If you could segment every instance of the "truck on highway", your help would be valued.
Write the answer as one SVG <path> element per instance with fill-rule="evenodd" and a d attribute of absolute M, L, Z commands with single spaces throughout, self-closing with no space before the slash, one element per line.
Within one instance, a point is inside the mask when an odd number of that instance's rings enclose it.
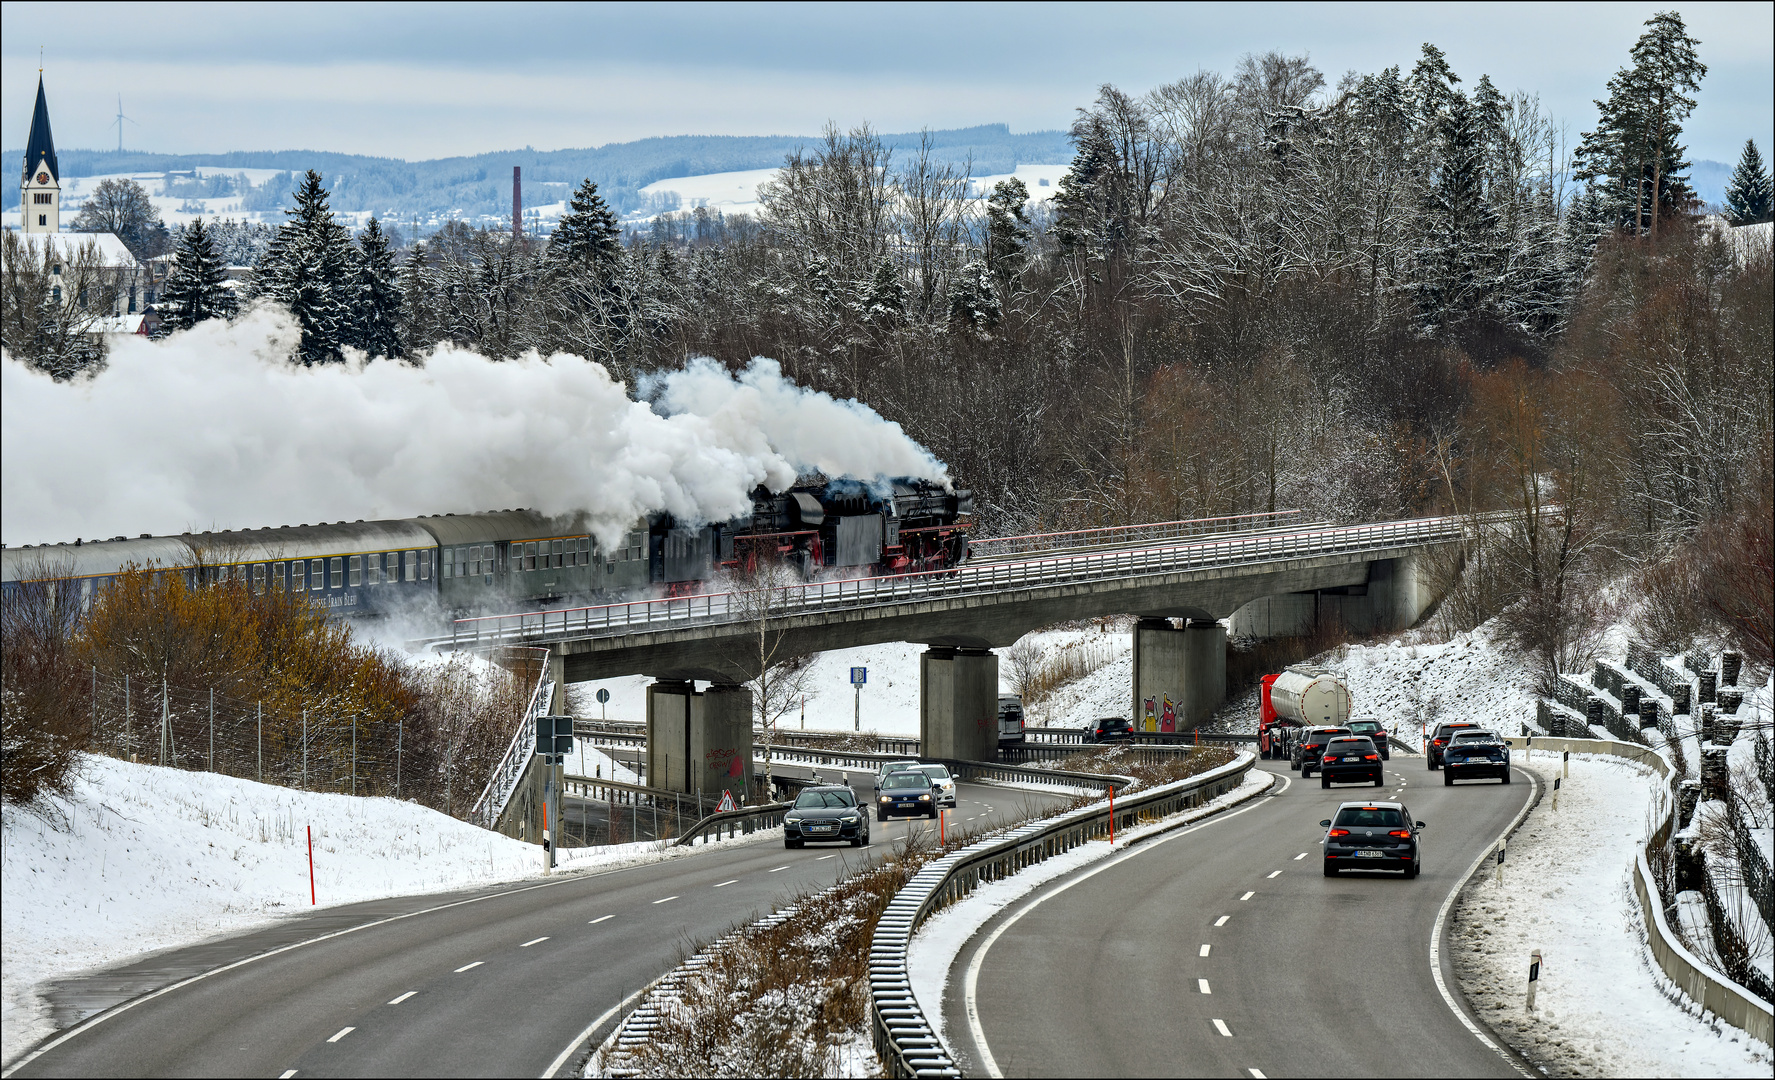
<path fill-rule="evenodd" d="M 998 742 L 1001 747 L 1020 745 L 1025 741 L 1025 714 L 1020 696 L 1012 694 L 1003 694 L 998 697 L 997 713 L 998 719 Z"/>
<path fill-rule="evenodd" d="M 1294 732 L 1304 726 L 1345 727 L 1350 717 L 1352 700 L 1349 689 L 1341 677 L 1327 669 L 1303 665 L 1291 667 L 1280 673 L 1262 677 L 1258 739 L 1260 757 L 1270 759 L 1290 757 Z"/>

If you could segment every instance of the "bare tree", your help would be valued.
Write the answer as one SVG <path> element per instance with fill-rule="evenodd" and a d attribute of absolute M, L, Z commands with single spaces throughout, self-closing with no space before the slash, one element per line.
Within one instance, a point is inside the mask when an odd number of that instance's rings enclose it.
<path fill-rule="evenodd" d="M 85 201 L 72 226 L 74 231 L 115 234 L 138 259 L 149 259 L 166 253 L 171 248 L 171 238 L 144 188 L 134 180 L 113 178 L 100 181 Z"/>
<path fill-rule="evenodd" d="M 103 361 L 105 351 L 101 322 L 115 310 L 118 285 L 116 271 L 107 268 L 96 242 L 88 240 L 75 246 L 7 231 L 0 238 L 0 296 L 4 301 L 0 319 L 0 340 L 8 354 L 63 380 Z"/>
<path fill-rule="evenodd" d="M 723 582 L 729 590 L 729 609 L 748 630 L 750 644 L 741 658 L 728 662 L 738 680 L 752 692 L 753 721 L 764 744 L 766 765 L 765 790 L 773 790 L 774 778 L 771 755 L 777 721 L 809 692 L 814 655 L 790 650 L 782 620 L 796 604 L 801 580 L 793 568 L 781 561 L 760 559 L 745 569 L 730 571 Z"/>

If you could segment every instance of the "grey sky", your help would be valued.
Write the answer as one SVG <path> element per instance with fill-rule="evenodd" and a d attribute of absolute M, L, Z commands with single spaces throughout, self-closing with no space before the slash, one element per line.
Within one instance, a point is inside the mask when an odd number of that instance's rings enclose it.
<path fill-rule="evenodd" d="M 1575 136 L 1595 120 L 1592 104 L 1658 4 L 1469 4 L 889 5 L 206 4 L 4 3 L 0 53 L 0 138 L 13 149 L 24 144 L 41 43 L 58 146 L 115 147 L 112 117 L 122 93 L 128 148 L 175 152 L 310 148 L 419 159 L 531 145 L 540 148 L 591 146 L 655 135 L 814 133 L 828 120 L 893 131 L 1005 122 L 1015 131 L 1063 127 L 1104 81 L 1138 93 L 1202 67 L 1225 71 L 1245 52 L 1307 52 L 1328 76 L 1413 63 L 1421 41 L 1439 44 L 1468 85 L 1487 72 L 1502 89 L 1534 91 Z M 1745 138 L 1755 137 L 1768 155 L 1775 95 L 1775 5 L 1677 3 L 1710 70 L 1687 135 L 1692 157 L 1734 162 Z"/>

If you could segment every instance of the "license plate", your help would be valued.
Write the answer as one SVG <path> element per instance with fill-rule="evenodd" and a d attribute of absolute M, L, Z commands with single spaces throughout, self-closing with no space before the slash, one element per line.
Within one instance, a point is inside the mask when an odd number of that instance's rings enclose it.
<path fill-rule="evenodd" d="M 1381 858 L 1385 857 L 1384 853 L 1379 851 L 1365 850 L 1358 850 L 1355 854 L 1355 858 Z"/>
<path fill-rule="evenodd" d="M 1360 756 L 1346 756 L 1341 759 L 1345 763 L 1354 762 L 1360 762 Z"/>

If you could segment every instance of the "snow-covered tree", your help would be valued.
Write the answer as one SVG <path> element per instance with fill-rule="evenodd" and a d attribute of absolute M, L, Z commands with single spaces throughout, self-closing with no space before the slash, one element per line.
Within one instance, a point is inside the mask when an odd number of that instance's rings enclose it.
<path fill-rule="evenodd" d="M 1770 220 L 1773 210 L 1771 176 L 1753 140 L 1747 140 L 1739 161 L 1735 168 L 1725 193 L 1727 217 L 1735 225 L 1746 225 Z"/>
<path fill-rule="evenodd" d="M 999 324 L 1002 313 L 1002 306 L 995 292 L 989 272 L 983 262 L 973 261 L 961 267 L 948 293 L 949 318 L 951 325 L 963 327 L 983 335 Z"/>
<path fill-rule="evenodd" d="M 1026 248 L 1030 240 L 1029 219 L 1026 210 L 1029 194 L 1023 181 L 1014 176 L 1007 180 L 996 183 L 986 201 L 985 258 L 989 269 L 1004 287 L 1009 289 L 1022 270 L 1027 258 Z"/>
<path fill-rule="evenodd" d="M 310 169 L 295 193 L 295 206 L 285 211 L 288 221 L 281 226 L 256 270 L 256 293 L 288 307 L 300 322 L 302 334 L 296 357 L 306 364 L 343 360 L 341 346 L 350 343 L 355 327 L 354 301 L 357 288 L 353 267 L 356 254 L 346 229 L 334 220 L 320 174 Z"/>
<path fill-rule="evenodd" d="M 185 330 L 199 322 L 214 318 L 231 318 L 237 310 L 238 299 L 233 288 L 227 283 L 226 264 L 216 250 L 209 231 L 200 216 L 182 231 L 174 268 L 164 283 L 155 307 L 166 331 Z"/>
<path fill-rule="evenodd" d="M 400 332 L 403 308 L 402 291 L 390 246 L 376 217 L 372 216 L 359 240 L 361 256 L 357 270 L 356 344 L 371 357 L 400 358 L 405 352 Z"/>
<path fill-rule="evenodd" d="M 612 278 L 622 257 L 621 226 L 617 215 L 597 192 L 597 184 L 586 178 L 571 197 L 568 210 L 549 237 L 548 258 L 560 267 L 588 275 L 597 281 L 604 282 Z"/>

